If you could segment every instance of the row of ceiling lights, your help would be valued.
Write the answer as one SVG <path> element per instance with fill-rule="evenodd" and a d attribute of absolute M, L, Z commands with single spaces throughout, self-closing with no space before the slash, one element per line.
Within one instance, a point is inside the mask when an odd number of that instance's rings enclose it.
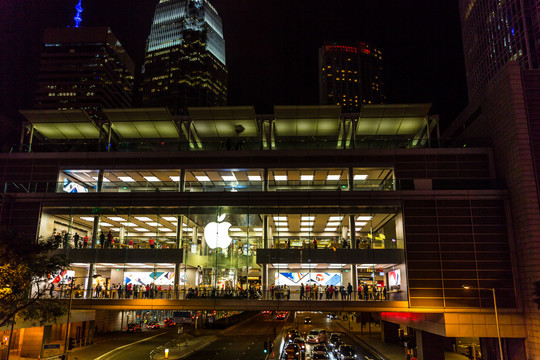
<path fill-rule="evenodd" d="M 233 175 L 221 175 L 223 181 L 228 182 L 232 182 L 237 181 L 236 177 Z M 341 175 L 327 175 L 326 181 L 337 181 L 341 180 Z M 117 176 L 123 182 L 136 182 L 138 181 L 129 176 Z M 155 176 L 142 176 L 148 182 L 163 182 Z M 274 181 L 288 181 L 288 176 L 286 175 L 274 175 Z M 314 175 L 301 175 L 300 178 L 301 181 L 314 181 Z M 207 176 L 194 176 L 200 182 L 212 182 L 212 180 Z M 248 175 L 248 179 L 251 181 L 262 181 L 261 176 L 257 175 Z M 362 175 L 358 174 L 354 176 L 354 180 L 366 180 L 369 175 Z M 174 182 L 180 182 L 180 176 L 169 176 L 170 180 Z M 103 182 L 110 182 L 109 178 L 103 177 Z M 98 177 L 91 177 L 96 181 L 98 181 Z"/>

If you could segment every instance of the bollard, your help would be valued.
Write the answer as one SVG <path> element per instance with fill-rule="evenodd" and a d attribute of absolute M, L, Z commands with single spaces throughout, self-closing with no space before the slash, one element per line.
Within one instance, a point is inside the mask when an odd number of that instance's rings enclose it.
<path fill-rule="evenodd" d="M 165 354 L 165 359 L 168 359 L 169 357 L 169 349 L 166 349 L 164 350 Z"/>

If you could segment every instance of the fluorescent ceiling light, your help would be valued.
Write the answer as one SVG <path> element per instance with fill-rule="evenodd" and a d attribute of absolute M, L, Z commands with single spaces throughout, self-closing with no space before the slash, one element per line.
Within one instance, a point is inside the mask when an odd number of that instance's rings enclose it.
<path fill-rule="evenodd" d="M 193 230 L 193 228 L 185 227 L 181 230 L 188 232 L 192 232 Z"/>
<path fill-rule="evenodd" d="M 302 216 L 301 219 L 302 221 L 306 220 L 309 221 L 313 221 L 315 220 L 315 216 Z"/>
<path fill-rule="evenodd" d="M 154 176 L 142 176 L 149 182 L 159 182 L 162 181 L 158 178 Z"/>
<path fill-rule="evenodd" d="M 124 182 L 135 182 L 135 181 L 132 177 L 128 176 L 118 176 L 119 179 Z"/>
<path fill-rule="evenodd" d="M 222 178 L 224 181 L 231 181 L 233 182 L 237 180 L 235 176 L 233 175 L 226 175 L 222 176 Z"/>
<path fill-rule="evenodd" d="M 175 182 L 180 182 L 180 176 L 169 176 L 170 179 Z"/>
<path fill-rule="evenodd" d="M 338 229 L 336 228 L 326 228 L 325 227 L 324 232 L 334 232 Z"/>
<path fill-rule="evenodd" d="M 343 220 L 344 216 L 330 216 L 328 219 L 328 221 L 341 221 Z"/>
<path fill-rule="evenodd" d="M 108 217 L 109 220 L 110 218 L 110 220 L 119 222 L 121 221 L 125 221 L 125 219 L 120 217 Z"/>
<path fill-rule="evenodd" d="M 149 226 L 157 227 L 155 226 L 159 226 L 161 225 L 157 222 L 147 222 L 145 223 Z"/>
<path fill-rule="evenodd" d="M 338 222 L 329 222 L 325 225 L 329 227 L 339 226 L 342 223 Z"/>
<path fill-rule="evenodd" d="M 314 224 L 314 222 L 310 221 L 302 221 L 301 224 L 301 226 L 313 226 Z"/>
<path fill-rule="evenodd" d="M 108 227 L 113 226 L 112 224 L 105 222 L 100 222 L 99 226 L 100 224 L 100 226 L 104 226 Z"/>
<path fill-rule="evenodd" d="M 287 217 L 285 216 L 275 216 L 273 217 L 274 221 L 287 221 Z"/>
<path fill-rule="evenodd" d="M 312 228 L 301 228 L 300 231 L 303 232 L 311 232 L 312 230 Z"/>
<path fill-rule="evenodd" d="M 356 180 L 366 180 L 368 176 L 369 175 L 361 174 L 358 174 L 354 175 L 353 179 Z"/>
<path fill-rule="evenodd" d="M 248 179 L 251 181 L 259 181 L 263 180 L 261 178 L 261 176 L 257 175 L 248 175 Z"/>
<path fill-rule="evenodd" d="M 274 180 L 277 181 L 287 181 L 287 175 L 274 175 Z"/>
<path fill-rule="evenodd" d="M 122 222 L 121 224 L 125 226 L 138 226 L 138 224 L 130 222 Z"/>
<path fill-rule="evenodd" d="M 346 264 L 330 264 L 329 263 L 328 268 L 341 268 L 346 266 Z"/>
<path fill-rule="evenodd" d="M 110 180 L 105 177 L 103 177 L 103 182 L 110 182 Z M 98 177 L 91 177 L 96 181 L 98 181 Z"/>
<path fill-rule="evenodd" d="M 304 268 L 313 268 L 317 267 L 317 264 L 307 263 L 309 264 L 301 264 L 301 266 L 299 267 Z"/>
<path fill-rule="evenodd" d="M 278 226 L 286 226 L 284 227 L 288 226 L 288 222 L 286 221 L 278 221 L 280 222 L 275 222 L 275 225 Z"/>
<path fill-rule="evenodd" d="M 277 231 L 279 232 L 280 231 L 287 232 L 290 230 L 287 228 L 276 228 Z"/>
<path fill-rule="evenodd" d="M 145 221 L 143 222 L 150 221 L 154 221 L 151 218 L 143 216 L 139 217 L 133 217 L 136 219 L 140 221 Z"/>
<path fill-rule="evenodd" d="M 372 216 L 358 216 L 357 219 L 359 221 L 368 221 L 372 219 Z"/>
<path fill-rule="evenodd" d="M 81 219 L 89 222 L 93 222 L 94 221 L 94 217 L 81 217 Z"/>
<path fill-rule="evenodd" d="M 209 177 L 207 176 L 195 176 L 198 181 L 203 182 L 209 182 L 211 181 Z"/>
<path fill-rule="evenodd" d="M 169 216 L 165 216 L 161 218 L 163 219 L 170 222 L 177 222 L 178 220 L 178 218 L 177 217 Z"/>
<path fill-rule="evenodd" d="M 172 232 L 172 230 L 168 228 L 162 227 L 160 227 L 156 230 L 166 232 Z"/>
<path fill-rule="evenodd" d="M 120 228 L 112 228 L 109 230 L 117 232 L 120 231 Z"/>
<path fill-rule="evenodd" d="M 261 228 L 253 228 L 253 231 L 260 232 L 262 232 L 263 229 Z"/>
<path fill-rule="evenodd" d="M 288 264 L 273 264 L 271 265 L 275 268 L 288 268 Z"/>
<path fill-rule="evenodd" d="M 356 227 L 360 226 L 361 227 L 365 226 L 367 223 L 368 222 L 356 222 L 355 225 Z"/>
<path fill-rule="evenodd" d="M 242 229 L 235 227 L 231 227 L 229 230 L 232 232 L 242 232 Z"/>
<path fill-rule="evenodd" d="M 138 227 L 133 229 L 136 231 L 141 232 L 148 232 L 149 230 L 145 228 L 142 228 Z"/>
<path fill-rule="evenodd" d="M 314 175 L 301 175 L 300 180 L 305 181 L 312 181 L 314 179 Z"/>
<path fill-rule="evenodd" d="M 357 267 L 359 268 L 368 268 L 373 267 L 377 264 L 362 264 Z"/>
<path fill-rule="evenodd" d="M 329 181 L 335 181 L 340 180 L 341 176 L 342 175 L 328 175 L 326 180 Z"/>

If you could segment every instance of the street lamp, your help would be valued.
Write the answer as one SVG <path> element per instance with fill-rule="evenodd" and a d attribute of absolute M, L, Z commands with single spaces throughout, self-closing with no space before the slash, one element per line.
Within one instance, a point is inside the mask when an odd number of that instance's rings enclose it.
<path fill-rule="evenodd" d="M 502 343 L 500 333 L 498 315 L 496 296 L 495 288 L 474 288 L 469 286 L 463 285 L 461 286 L 465 289 L 470 289 L 487 290 L 492 292 L 494 307 L 494 309 L 496 324 L 497 335 L 499 348 L 500 358 L 500 360 L 504 360 L 503 352 L 502 347 Z"/>
<path fill-rule="evenodd" d="M 68 314 L 67 318 L 66 331 L 65 341 L 64 354 L 63 358 L 66 359 L 67 357 L 68 345 L 70 329 L 70 322 L 72 305 L 73 293 L 73 289 L 74 281 L 77 279 L 86 279 L 86 277 L 70 277 L 70 283 L 69 304 Z M 91 277 L 94 279 L 102 276 L 99 274 L 95 274 Z"/>

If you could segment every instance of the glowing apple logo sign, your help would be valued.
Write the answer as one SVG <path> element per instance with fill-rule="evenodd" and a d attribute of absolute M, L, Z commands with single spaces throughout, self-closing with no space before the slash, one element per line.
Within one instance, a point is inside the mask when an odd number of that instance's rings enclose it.
<path fill-rule="evenodd" d="M 210 248 L 214 249 L 218 247 L 221 248 L 225 248 L 229 246 L 232 241 L 232 239 L 229 235 L 228 231 L 231 226 L 230 222 L 222 222 L 226 216 L 226 214 L 222 214 L 218 219 L 218 222 L 212 222 L 207 225 L 204 230 L 204 236 L 207 244 Z"/>

